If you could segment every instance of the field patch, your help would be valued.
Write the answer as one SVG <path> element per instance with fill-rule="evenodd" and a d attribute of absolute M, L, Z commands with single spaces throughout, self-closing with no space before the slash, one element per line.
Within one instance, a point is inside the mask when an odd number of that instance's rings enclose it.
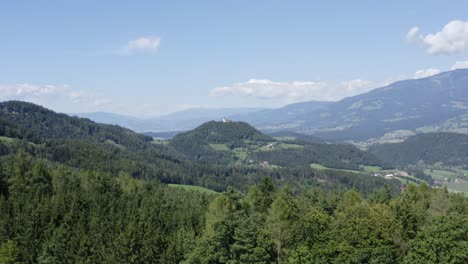
<path fill-rule="evenodd" d="M 217 192 L 203 187 L 190 185 L 176 184 L 168 184 L 169 187 L 176 188 L 181 188 L 187 190 L 199 192 L 209 194 L 220 194 Z"/>
<path fill-rule="evenodd" d="M 230 151 L 230 148 L 225 144 L 217 144 L 213 143 L 208 145 L 213 149 L 217 151 Z"/>
<path fill-rule="evenodd" d="M 14 139 L 9 137 L 1 136 L 0 137 L 0 141 L 6 142 L 9 143 L 13 142 Z"/>

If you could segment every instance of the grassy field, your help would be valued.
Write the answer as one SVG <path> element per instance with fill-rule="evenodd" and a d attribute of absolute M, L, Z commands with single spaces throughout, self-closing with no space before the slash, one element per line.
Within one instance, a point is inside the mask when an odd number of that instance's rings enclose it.
<path fill-rule="evenodd" d="M 411 175 L 406 176 L 404 177 L 410 178 L 416 181 L 416 182 L 408 180 L 408 179 L 398 177 L 394 177 L 404 184 L 410 183 L 413 184 L 418 185 L 424 182 L 426 182 L 427 184 L 427 182 L 421 179 L 415 177 Z"/>
<path fill-rule="evenodd" d="M 161 145 L 167 145 L 171 142 L 170 141 L 164 140 L 155 140 L 151 141 L 152 144 Z"/>
<path fill-rule="evenodd" d="M 452 179 L 458 178 L 457 177 L 456 173 L 452 172 L 452 171 L 436 169 L 426 169 L 425 168 L 424 173 L 429 175 L 435 179 L 443 179 L 444 177 Z"/>
<path fill-rule="evenodd" d="M 278 143 L 273 143 L 262 146 L 258 148 L 258 151 L 272 151 L 278 149 L 301 149 L 304 147 L 303 145 L 286 143 L 282 142 L 276 142 Z"/>
<path fill-rule="evenodd" d="M 401 184 L 407 185 L 405 184 L 409 184 L 413 183 L 411 184 L 416 184 L 416 183 L 409 181 L 408 180 L 397 177 L 394 178 L 398 180 L 402 183 Z"/>
<path fill-rule="evenodd" d="M 0 136 L 0 141 L 3 141 L 9 143 L 13 142 L 13 138 L 8 137 Z"/>
<path fill-rule="evenodd" d="M 279 143 L 277 146 L 277 148 L 288 149 L 302 149 L 305 147 L 302 145 L 297 144 L 283 143 Z"/>
<path fill-rule="evenodd" d="M 453 190 L 461 192 L 464 192 L 468 194 L 468 181 L 463 180 L 459 179 L 460 183 L 450 182 L 446 183 L 447 188 Z"/>
<path fill-rule="evenodd" d="M 314 169 L 318 169 L 321 170 L 325 169 L 336 170 L 349 172 L 358 173 L 362 173 L 362 171 L 353 170 L 343 169 L 339 169 L 326 167 L 320 164 L 317 164 L 314 163 L 310 164 L 310 167 Z"/>
<path fill-rule="evenodd" d="M 168 184 L 169 187 L 177 188 L 181 188 L 187 190 L 195 191 L 198 192 L 210 194 L 217 194 L 219 193 L 212 190 L 205 188 L 197 186 L 188 185 L 178 184 Z"/>
<path fill-rule="evenodd" d="M 433 178 L 435 179 L 442 180 L 445 178 L 452 180 L 458 179 L 458 183 L 452 182 L 445 182 L 444 184 L 450 191 L 461 192 L 466 193 L 464 194 L 468 196 L 468 181 L 458 178 L 458 174 L 450 170 L 456 170 L 465 174 L 466 176 L 468 171 L 464 170 L 460 170 L 456 168 L 448 168 L 447 170 L 441 169 L 431 169 L 429 168 L 424 170 L 425 173 L 429 175 Z"/>
<path fill-rule="evenodd" d="M 248 150 L 245 148 L 236 148 L 232 151 L 234 151 L 235 156 L 242 160 L 245 160 L 247 158 L 248 154 Z"/>
<path fill-rule="evenodd" d="M 309 165 L 311 166 L 310 167 L 314 169 L 331 169 L 320 164 L 317 164 L 313 163 Z"/>
<path fill-rule="evenodd" d="M 209 146 L 213 149 L 217 151 L 230 151 L 229 147 L 225 144 L 216 144 L 212 143 L 214 144 L 209 144 Z"/>
<path fill-rule="evenodd" d="M 382 170 L 383 169 L 379 166 L 374 166 L 360 165 L 360 166 L 364 171 L 369 172 L 378 172 Z"/>
<path fill-rule="evenodd" d="M 274 139 L 281 141 L 291 141 L 296 139 L 296 137 L 290 136 L 285 136 L 281 137 L 274 137 Z"/>

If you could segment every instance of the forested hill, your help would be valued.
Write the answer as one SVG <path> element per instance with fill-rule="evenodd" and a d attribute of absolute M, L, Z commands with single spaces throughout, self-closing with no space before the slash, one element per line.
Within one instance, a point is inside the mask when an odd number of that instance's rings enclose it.
<path fill-rule="evenodd" d="M 404 165 L 407 164 L 414 164 L 420 161 L 423 161 L 428 164 L 433 164 L 437 162 L 442 162 L 447 165 L 464 165 L 468 164 L 468 135 L 457 133 L 428 133 L 426 134 L 419 134 L 411 137 L 403 142 L 399 143 L 376 145 L 370 148 L 369 151 L 373 153 L 382 160 L 396 164 Z"/>
<path fill-rule="evenodd" d="M 260 163 L 283 167 L 308 167 L 312 164 L 320 164 L 329 168 L 359 170 L 363 165 L 382 166 L 387 166 L 379 160 L 374 155 L 361 150 L 352 145 L 340 144 L 328 144 L 312 136 L 303 135 L 292 132 L 274 133 L 275 137 L 263 134 L 249 124 L 242 122 L 220 122 L 210 121 L 191 131 L 177 135 L 170 141 L 170 145 L 190 159 L 194 161 L 209 164 L 239 164 L 247 165 Z"/>
<path fill-rule="evenodd" d="M 173 142 L 181 140 L 189 140 L 194 142 L 213 143 L 230 143 L 235 144 L 243 140 L 268 141 L 274 140 L 271 137 L 263 134 L 255 128 L 247 123 L 243 122 L 223 122 L 211 121 L 203 124 L 193 130 L 183 133 L 177 135 L 173 138 Z"/>
<path fill-rule="evenodd" d="M 153 138 L 135 133 L 128 129 L 113 125 L 98 124 L 88 119 L 73 117 L 63 114 L 56 113 L 43 107 L 30 103 L 18 101 L 9 101 L 0 103 L 0 120 L 4 125 L 0 126 L 0 135 L 6 136 L 17 137 L 35 143 L 42 143 L 46 139 L 77 139 L 90 140 L 100 142 L 109 142 L 129 148 L 136 149 L 141 149 L 146 147 L 148 142 Z"/>
<path fill-rule="evenodd" d="M 20 149 L 38 158 L 42 158 L 60 164 L 82 169 L 89 169 L 106 171 L 114 173 L 125 172 L 135 177 L 156 178 L 166 182 L 177 181 L 179 175 L 189 171 L 178 153 L 167 146 L 151 144 L 152 138 L 118 126 L 99 124 L 86 119 L 79 118 L 57 113 L 37 105 L 31 103 L 16 101 L 0 102 L 0 152 L 0 156 L 14 153 Z"/>
<path fill-rule="evenodd" d="M 262 142 L 275 141 L 272 137 L 263 134 L 255 128 L 244 122 L 223 122 L 211 121 L 201 125 L 195 129 L 187 132 L 176 135 L 170 142 L 170 146 L 182 153 L 188 158 L 193 161 L 208 164 L 227 164 L 232 162 L 237 157 L 230 151 L 236 148 L 246 148 L 249 142 Z"/>

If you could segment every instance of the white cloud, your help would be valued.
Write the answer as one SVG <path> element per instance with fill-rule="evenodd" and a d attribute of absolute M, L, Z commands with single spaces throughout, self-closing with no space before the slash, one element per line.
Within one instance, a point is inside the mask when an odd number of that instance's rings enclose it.
<path fill-rule="evenodd" d="M 468 68 L 468 61 L 457 61 L 453 66 L 452 64 L 451 70 L 459 69 L 463 69 Z"/>
<path fill-rule="evenodd" d="M 340 87 L 343 87 L 347 93 L 348 94 L 355 94 L 364 92 L 368 90 L 373 87 L 373 83 L 370 81 L 358 79 L 354 79 L 356 80 L 345 81 L 340 83 Z"/>
<path fill-rule="evenodd" d="M 428 77 L 433 75 L 438 74 L 441 72 L 439 69 L 429 68 L 430 69 L 417 70 L 414 74 L 413 78 L 416 79 Z"/>
<path fill-rule="evenodd" d="M 270 99 L 283 98 L 289 103 L 293 102 L 311 100 L 315 100 L 332 101 L 337 100 L 364 92 L 369 91 L 372 87 L 372 82 L 359 79 L 339 83 L 332 85 L 322 81 L 305 81 L 283 82 L 277 82 L 265 79 L 250 79 L 249 81 L 241 83 L 236 83 L 229 86 L 220 87 L 212 89 L 209 93 L 210 96 L 239 96 L 254 97 L 264 99 Z"/>
<path fill-rule="evenodd" d="M 406 35 L 406 40 L 409 42 L 420 42 L 423 38 L 421 34 L 419 34 L 420 30 L 419 31 L 419 27 L 415 26 L 410 29 Z"/>
<path fill-rule="evenodd" d="M 98 110 L 105 106 L 111 104 L 111 100 L 80 90 L 73 89 L 67 85 L 53 85 L 47 84 L 43 85 L 23 83 L 24 84 L 0 84 L 0 101 L 15 100 L 27 101 L 31 102 L 62 111 L 70 111 L 67 109 L 87 109 Z"/>
<path fill-rule="evenodd" d="M 151 36 L 144 36 L 146 37 L 141 37 L 136 39 L 130 40 L 123 49 L 124 53 L 146 52 L 157 52 L 160 46 L 161 39 L 159 37 Z"/>
<path fill-rule="evenodd" d="M 442 30 L 438 32 L 432 34 L 428 34 L 424 36 L 421 34 L 419 34 L 419 27 L 414 27 L 410 29 L 406 36 L 407 40 L 414 42 L 421 42 L 427 46 L 427 52 L 431 54 L 441 54 L 448 55 L 468 51 L 468 21 L 453 20 L 444 26 Z"/>

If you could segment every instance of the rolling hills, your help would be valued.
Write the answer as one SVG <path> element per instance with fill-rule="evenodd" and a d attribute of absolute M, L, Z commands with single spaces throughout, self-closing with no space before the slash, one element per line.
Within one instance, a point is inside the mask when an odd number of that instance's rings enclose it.
<path fill-rule="evenodd" d="M 218 191 L 225 191 L 229 185 L 245 191 L 249 186 L 256 183 L 267 174 L 279 184 L 290 183 L 297 189 L 320 185 L 328 189 L 344 189 L 354 187 L 366 194 L 388 182 L 384 179 L 342 171 L 322 171 L 311 168 L 309 163 L 320 163 L 329 168 L 359 168 L 358 164 L 371 165 L 377 161 L 374 156 L 349 145 L 337 145 L 319 144 L 315 146 L 308 142 L 295 141 L 290 138 L 279 140 L 264 134 L 248 124 L 241 122 L 209 122 L 194 130 L 176 136 L 172 142 L 161 142 L 119 126 L 100 124 L 85 118 L 72 117 L 58 113 L 34 104 L 16 101 L 0 102 L 0 161 L 8 163 L 20 152 L 25 153 L 30 159 L 43 161 L 53 167 L 63 166 L 80 171 L 99 171 L 116 175 L 125 174 L 135 178 L 151 180 L 155 179 L 165 183 L 195 185 Z M 288 150 L 303 158 L 287 162 Z M 264 166 L 258 163 L 271 161 L 271 166 Z M 274 161 L 285 154 L 283 163 Z M 391 183 L 395 190 L 399 184 Z M 263 153 L 264 157 L 254 157 Z M 335 161 L 334 165 L 326 161 Z"/>

